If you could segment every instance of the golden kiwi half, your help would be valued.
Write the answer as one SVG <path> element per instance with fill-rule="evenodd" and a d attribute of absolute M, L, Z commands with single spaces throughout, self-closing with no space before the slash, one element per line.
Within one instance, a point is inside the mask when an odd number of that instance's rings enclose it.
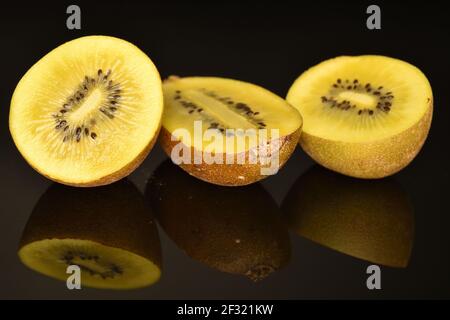
<path fill-rule="evenodd" d="M 167 159 L 155 172 L 149 181 L 146 190 L 146 194 L 150 202 L 160 224 L 169 237 L 190 257 L 220 271 L 244 276 L 254 281 L 259 281 L 286 265 L 290 259 L 291 250 L 288 230 L 283 224 L 279 210 L 274 200 L 258 183 L 249 186 L 230 188 L 211 184 L 195 179 L 173 164 Z"/>
<path fill-rule="evenodd" d="M 165 106 L 160 140 L 163 148 L 173 161 L 190 174 L 202 180 L 221 185 L 230 186 L 247 185 L 274 174 L 283 166 L 297 145 L 301 130 L 302 119 L 298 111 L 281 98 L 270 92 L 256 85 L 240 81 L 214 77 L 170 77 L 163 84 Z"/>
<path fill-rule="evenodd" d="M 282 208 L 291 229 L 301 236 L 342 253 L 374 263 L 394 267 L 407 267 L 413 246 L 414 230 L 414 219 L 413 208 L 408 196 L 398 183 L 391 178 L 368 181 L 343 176 L 318 166 L 314 166 L 298 179 L 284 200 Z"/>
<path fill-rule="evenodd" d="M 287 94 L 287 101 L 300 111 L 304 119 L 303 133 L 300 142 L 301 146 L 312 158 L 325 167 L 346 175 L 362 178 L 380 178 L 394 174 L 409 164 L 418 153 L 427 137 L 431 123 L 433 108 L 433 94 L 428 80 L 420 70 L 407 62 L 384 56 L 368 55 L 364 56 L 343 56 L 325 61 L 307 70 L 294 83 Z"/>
<path fill-rule="evenodd" d="M 76 186 L 95 186 L 109 184 L 122 178 L 132 172 L 144 159 L 154 144 L 160 128 L 163 106 L 163 99 L 161 82 L 157 69 L 147 55 L 131 43 L 117 38 L 105 36 L 87 36 L 67 42 L 53 50 L 42 58 L 25 74 L 16 87 L 11 101 L 9 123 L 11 134 L 18 149 L 27 162 L 39 172 L 50 179 L 64 184 Z"/>
<path fill-rule="evenodd" d="M 69 187 L 57 184 L 52 185 L 39 200 L 30 217 L 20 242 L 18 254 L 22 262 L 31 269 L 50 277 L 65 281 L 69 276 L 66 272 L 68 265 L 78 265 L 81 271 L 81 286 L 105 289 L 133 289 L 152 285 L 160 278 L 162 262 L 159 235 L 151 213 L 141 193 L 128 181 L 122 180 L 111 185 L 89 189 Z"/>

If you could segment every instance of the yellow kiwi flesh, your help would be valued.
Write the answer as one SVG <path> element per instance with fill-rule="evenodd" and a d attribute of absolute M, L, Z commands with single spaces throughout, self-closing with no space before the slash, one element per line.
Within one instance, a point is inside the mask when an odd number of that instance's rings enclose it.
<path fill-rule="evenodd" d="M 158 72 L 151 60 L 139 49 L 129 42 L 116 38 L 105 36 L 87 36 L 70 41 L 54 49 L 40 60 L 25 74 L 16 87 L 11 102 L 9 124 L 11 133 L 17 148 L 30 165 L 43 175 L 57 182 L 75 186 L 94 186 L 107 184 L 116 181 L 132 172 L 143 160 L 153 146 L 159 131 L 163 107 L 163 100 L 161 82 Z"/>
<path fill-rule="evenodd" d="M 257 183 L 252 185 L 233 188 L 218 186 L 195 179 L 167 160 L 157 169 L 147 185 L 146 194 L 160 224 L 169 237 L 191 258 L 219 271 L 243 276 L 253 281 L 260 281 L 285 266 L 290 261 L 291 249 L 288 231 L 280 218 L 279 209 L 271 196 Z"/>
<path fill-rule="evenodd" d="M 217 184 L 233 186 L 250 184 L 263 178 L 260 168 L 266 164 L 261 162 L 253 163 L 248 159 L 252 155 L 262 155 L 261 149 L 265 148 L 265 154 L 273 154 L 278 151 L 280 167 L 285 163 L 292 153 L 299 139 L 302 123 L 302 119 L 299 113 L 283 99 L 260 87 L 249 83 L 229 79 L 210 77 L 189 77 L 185 78 L 171 77 L 163 82 L 164 100 L 165 106 L 162 123 L 161 145 L 170 157 L 174 149 L 182 143 L 184 147 L 192 149 L 190 163 L 180 163 L 181 167 L 192 175 L 203 180 Z M 210 155 L 222 159 L 222 163 L 208 163 L 204 161 L 194 164 L 194 158 L 197 154 L 203 157 Z M 256 133 L 241 144 L 237 138 L 247 129 Z M 195 134 L 195 121 L 201 122 L 200 134 Z M 211 138 L 207 135 L 212 132 L 217 133 L 222 139 Z M 188 137 L 177 133 L 180 128 L 188 132 Z M 262 132 L 267 135 L 266 140 L 260 144 Z M 238 163 L 237 159 L 238 155 L 246 159 L 243 163 Z M 230 157 L 234 159 L 234 163 L 226 162 Z"/>
<path fill-rule="evenodd" d="M 128 181 L 123 180 L 106 186 L 88 189 L 68 187 L 57 184 L 51 186 L 37 203 L 27 223 L 20 242 L 18 254 L 22 262 L 31 269 L 50 277 L 65 281 L 71 275 L 66 273 L 68 266 L 75 265 L 79 267 L 81 272 L 81 286 L 105 289 L 134 289 L 151 285 L 159 280 L 162 268 L 160 242 L 158 232 L 151 213 L 139 191 Z"/>
<path fill-rule="evenodd" d="M 391 178 L 380 179 L 375 181 L 369 181 L 343 176 L 323 168 L 317 165 L 310 169 L 296 181 L 283 202 L 282 208 L 291 229 L 301 236 L 332 249 L 348 255 L 374 263 L 394 267 L 406 267 L 410 259 L 413 245 L 414 233 L 414 218 L 413 207 L 408 196 L 398 183 Z"/>
<path fill-rule="evenodd" d="M 433 105 L 433 97 L 430 85 L 426 77 L 419 69 L 408 63 L 397 59 L 382 56 L 369 55 L 365 56 L 342 56 L 322 62 L 303 73 L 294 83 L 288 92 L 287 101 L 300 111 L 304 119 L 303 133 L 300 142 L 303 149 L 315 160 L 323 166 L 346 175 L 362 178 L 379 178 L 394 174 L 409 164 L 420 150 L 427 136 L 431 124 Z"/>

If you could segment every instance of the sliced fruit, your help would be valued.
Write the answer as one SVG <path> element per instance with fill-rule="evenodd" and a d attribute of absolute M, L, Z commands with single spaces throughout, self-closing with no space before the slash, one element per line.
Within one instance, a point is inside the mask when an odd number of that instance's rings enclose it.
<path fill-rule="evenodd" d="M 147 186 L 146 194 L 153 208 L 159 222 L 169 237 L 190 257 L 220 271 L 233 274 L 242 275 L 254 281 L 262 280 L 288 263 L 291 249 L 288 231 L 281 221 L 278 207 L 270 195 L 258 184 L 243 187 L 229 188 L 213 185 L 194 179 L 167 160 L 156 171 Z"/>
<path fill-rule="evenodd" d="M 300 135 L 302 122 L 300 114 L 280 97 L 256 85 L 229 79 L 206 77 L 191 77 L 185 78 L 171 77 L 163 83 L 165 107 L 162 124 L 161 144 L 166 153 L 187 172 L 198 178 L 215 184 L 232 186 L 249 184 L 275 173 L 289 158 L 296 146 Z M 270 169 L 266 174 L 262 168 Z"/>
<path fill-rule="evenodd" d="M 282 208 L 292 229 L 301 236 L 342 253 L 378 264 L 395 267 L 407 267 L 413 246 L 414 230 L 414 219 L 413 208 L 409 198 L 398 184 L 391 178 L 370 181 L 360 180 L 342 176 L 318 166 L 315 166 L 297 180 L 284 201 Z"/>
<path fill-rule="evenodd" d="M 159 131 L 163 105 L 163 98 L 160 78 L 157 70 L 150 59 L 134 45 L 121 39 L 104 36 L 87 36 L 68 42 L 58 47 L 39 60 L 22 78 L 16 88 L 11 101 L 9 125 L 14 142 L 22 155 L 30 165 L 43 175 L 53 180 L 64 184 L 76 186 L 94 186 L 108 184 L 118 180 L 133 171 L 145 158 L 154 144 Z"/>
<path fill-rule="evenodd" d="M 138 190 L 128 181 L 123 180 L 108 186 L 89 189 L 80 189 L 54 184 L 49 188 L 36 205 L 24 231 L 19 247 L 18 255 L 23 263 L 30 268 L 47 276 L 66 281 L 68 277 L 66 270 L 69 265 L 77 265 L 81 269 L 81 286 L 108 289 L 131 289 L 153 285 L 161 276 L 161 250 L 158 232 L 150 211 Z"/>
<path fill-rule="evenodd" d="M 394 174 L 409 164 L 418 153 L 427 137 L 431 123 L 433 106 L 433 97 L 430 85 L 424 74 L 412 65 L 400 60 L 382 56 L 344 56 L 325 61 L 303 73 L 291 87 L 286 99 L 301 112 L 304 119 L 303 133 L 300 142 L 301 146 L 312 158 L 325 167 L 350 176 L 362 178 L 379 178 Z"/>

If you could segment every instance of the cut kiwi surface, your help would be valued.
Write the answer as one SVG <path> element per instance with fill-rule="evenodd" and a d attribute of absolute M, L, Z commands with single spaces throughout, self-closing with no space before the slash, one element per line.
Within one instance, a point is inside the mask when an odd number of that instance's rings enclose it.
<path fill-rule="evenodd" d="M 195 179 L 167 160 L 156 171 L 149 181 L 146 190 L 146 195 L 160 224 L 169 237 L 191 258 L 219 271 L 244 276 L 254 281 L 261 280 L 285 266 L 290 260 L 291 249 L 288 231 L 281 219 L 280 211 L 272 197 L 258 184 L 242 187 L 230 188 L 214 185 Z"/>
<path fill-rule="evenodd" d="M 317 162 L 330 169 L 350 176 L 364 178 L 381 178 L 397 172 L 409 164 L 420 150 L 427 136 L 431 124 L 433 105 L 433 97 L 431 88 L 427 79 L 419 69 L 408 63 L 397 59 L 381 56 L 369 55 L 365 56 L 343 56 L 325 61 L 309 69 L 298 78 L 289 90 L 286 100 L 300 111 L 304 119 L 303 133 L 300 142 L 303 149 Z"/>
<path fill-rule="evenodd" d="M 9 125 L 12 136 L 17 147 L 29 164 L 39 172 L 52 180 L 69 185 L 78 186 L 95 186 L 111 183 L 127 175 L 139 165 L 150 151 L 159 132 L 163 106 L 163 99 L 161 81 L 157 70 L 152 62 L 144 53 L 131 43 L 117 38 L 102 36 L 87 36 L 66 43 L 53 50 L 36 63 L 22 78 L 16 88 L 11 101 Z"/>
<path fill-rule="evenodd" d="M 262 179 L 269 174 L 262 174 L 261 168 L 270 166 L 271 157 L 277 154 L 278 164 L 274 174 L 289 158 L 297 144 L 301 131 L 302 119 L 298 111 L 281 98 L 258 86 L 237 80 L 209 77 L 189 77 L 185 78 L 171 77 L 163 83 L 165 108 L 162 123 L 161 144 L 168 155 L 174 160 L 173 156 L 185 155 L 185 150 L 190 150 L 185 162 L 178 163 L 182 168 L 197 178 L 220 185 L 246 185 Z M 200 129 L 196 130 L 196 122 L 201 124 Z M 204 160 L 210 156 L 214 161 Z M 215 133 L 219 138 L 210 136 Z M 179 134 L 180 128 L 184 134 Z"/>
<path fill-rule="evenodd" d="M 18 254 L 22 262 L 31 269 L 50 277 L 65 281 L 69 278 L 66 270 L 69 265 L 80 266 L 82 286 L 106 289 L 132 289 L 153 285 L 161 276 L 161 250 L 158 232 L 151 213 L 143 197 L 131 183 L 124 179 L 111 185 L 88 189 L 76 188 L 55 184 L 50 187 L 37 203 L 27 224 L 20 242 Z"/>
<path fill-rule="evenodd" d="M 343 176 L 318 166 L 314 166 L 296 181 L 283 202 L 282 208 L 291 229 L 301 236 L 327 247 L 348 255 L 374 263 L 394 267 L 406 267 L 409 262 L 413 245 L 414 231 L 414 216 L 412 204 L 408 196 L 399 184 L 392 178 L 381 179 L 374 181 L 361 180 Z"/>

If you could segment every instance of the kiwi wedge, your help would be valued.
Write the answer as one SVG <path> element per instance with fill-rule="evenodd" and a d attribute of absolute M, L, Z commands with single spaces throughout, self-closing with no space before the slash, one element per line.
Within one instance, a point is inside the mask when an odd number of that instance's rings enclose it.
<path fill-rule="evenodd" d="M 54 184 L 46 191 L 36 205 L 25 228 L 20 242 L 18 254 L 22 262 L 28 267 L 47 276 L 65 281 L 69 278 L 65 271 L 69 265 L 79 265 L 81 272 L 81 286 L 105 289 L 132 289 L 153 285 L 161 276 L 161 248 L 158 232 L 150 210 L 140 192 L 128 181 L 122 180 L 111 185 L 95 188 L 83 189 Z"/>
<path fill-rule="evenodd" d="M 233 186 L 250 184 L 275 173 L 288 159 L 297 145 L 301 130 L 302 119 L 298 111 L 281 98 L 257 85 L 235 80 L 212 77 L 171 77 L 163 82 L 164 102 L 165 106 L 162 123 L 161 142 L 163 148 L 173 161 L 190 174 L 202 180 L 220 185 Z M 267 175 L 262 168 L 275 169 Z M 175 161 L 174 156 L 183 156 L 183 161 Z M 201 124 L 200 129 L 196 130 L 196 122 Z M 272 161 L 276 156 L 276 163 Z M 181 129 L 184 135 L 179 133 Z M 215 133 L 217 137 L 211 137 Z"/>
<path fill-rule="evenodd" d="M 134 170 L 148 154 L 155 142 L 160 128 L 163 106 L 163 99 L 161 81 L 157 70 L 151 60 L 139 49 L 131 43 L 117 38 L 105 36 L 87 36 L 70 41 L 56 48 L 42 58 L 25 74 L 16 87 L 11 101 L 9 123 L 11 134 L 18 149 L 27 162 L 41 174 L 57 182 L 74 186 L 95 186 L 109 184 L 126 176 Z"/>
<path fill-rule="evenodd" d="M 299 178 L 289 192 L 283 203 L 282 209 L 291 228 L 299 235 L 322 245 L 348 255 L 374 263 L 394 267 L 404 267 L 408 265 L 413 245 L 414 229 L 414 219 L 413 208 L 408 196 L 397 182 L 391 178 L 368 181 L 343 176 L 316 165 Z"/>
<path fill-rule="evenodd" d="M 146 195 L 152 206 L 158 221 L 168 236 L 191 258 L 219 271 L 243 276 L 255 281 L 261 280 L 289 263 L 291 251 L 289 235 L 288 231 L 281 219 L 279 209 L 269 193 L 265 191 L 259 183 L 248 186 L 232 188 L 217 186 L 195 179 L 167 160 L 156 171 L 147 184 Z"/>
<path fill-rule="evenodd" d="M 300 111 L 304 119 L 304 125 L 300 145 L 309 155 L 320 164 L 330 169 L 346 175 L 361 178 L 380 178 L 394 174 L 408 165 L 419 152 L 428 134 L 431 124 L 433 108 L 433 94 L 428 80 L 420 70 L 407 62 L 384 56 L 368 55 L 364 56 L 342 56 L 322 62 L 303 73 L 295 82 L 288 92 L 287 101 Z"/>

